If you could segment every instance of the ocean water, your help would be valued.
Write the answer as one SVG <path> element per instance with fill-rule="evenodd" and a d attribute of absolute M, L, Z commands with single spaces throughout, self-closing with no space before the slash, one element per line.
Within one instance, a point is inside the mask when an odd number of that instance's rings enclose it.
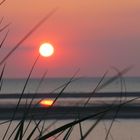
<path fill-rule="evenodd" d="M 37 90 L 38 84 L 39 86 L 40 79 L 30 79 L 25 90 L 26 93 L 32 93 L 36 92 L 41 93 L 48 93 L 50 92 L 55 93 L 59 92 L 70 79 L 71 78 L 48 78 L 43 80 L 39 88 Z M 102 78 L 75 78 L 67 87 L 64 92 L 75 93 L 79 93 L 91 92 L 94 90 L 101 79 Z M 1 93 L 21 93 L 22 90 L 24 86 L 25 82 L 26 79 L 5 79 L 3 82 L 3 87 L 2 85 Z M 140 90 L 140 78 L 138 77 L 125 77 L 122 83 L 123 89 L 123 91 L 130 92 L 139 92 Z M 119 92 L 122 90 L 121 83 L 120 79 L 119 78 L 117 79 L 106 86 L 98 91 L 99 92 Z M 105 78 L 100 85 L 106 82 L 106 81 L 111 78 Z"/>
<path fill-rule="evenodd" d="M 109 135 L 107 140 L 138 140 L 140 137 L 139 129 L 140 127 L 140 120 L 139 118 L 135 119 L 127 119 L 123 118 L 125 119 L 115 119 Z M 25 90 L 25 93 L 33 93 L 37 92 L 38 94 L 45 93 L 59 93 L 67 82 L 68 82 L 70 78 L 48 78 L 43 80 L 40 86 L 38 86 L 40 81 L 40 79 L 30 79 Z M 97 91 L 97 92 L 106 93 L 111 93 L 118 92 L 118 93 L 122 91 L 128 93 L 136 93 L 134 92 L 139 93 L 140 91 L 140 78 L 136 77 L 126 77 L 122 83 L 120 79 L 118 79 L 113 82 L 109 84 L 105 87 Z M 65 90 L 64 92 L 69 93 L 82 94 L 86 93 L 90 93 L 95 89 L 99 82 L 101 78 L 87 78 L 83 77 L 81 78 L 75 78 L 68 86 Z M 20 94 L 23 89 L 25 83 L 25 79 L 4 79 L 2 88 L 0 92 L 2 92 L 0 94 Z M 108 130 L 111 124 L 112 120 L 113 119 L 109 119 L 107 120 L 102 120 L 91 132 L 86 138 L 86 140 L 104 140 L 106 136 Z M 77 99 L 71 98 L 62 98 L 58 103 L 57 105 L 76 105 L 77 102 L 84 103 L 86 99 L 82 98 L 75 98 Z M 98 104 L 100 101 L 108 103 L 110 100 L 112 104 L 115 98 L 116 99 L 115 97 L 98 97 L 93 100 L 91 100 L 92 106 L 97 100 Z M 72 121 L 74 120 L 72 119 L 68 120 L 57 120 L 55 124 L 47 131 L 49 131 L 53 130 L 59 127 Z M 95 120 L 89 120 L 82 123 L 82 131 L 84 135 L 90 127 L 95 123 Z M 80 133 L 79 126 L 77 125 L 72 132 L 71 137 L 70 135 L 70 140 L 75 140 L 80 139 Z M 8 105 L 15 104 L 17 103 L 17 99 L 12 99 L 8 98 L 8 99 L 1 98 L 0 100 L 0 104 L 3 105 Z M 1 138 L 6 130 L 6 129 L 8 125 L 8 122 L 7 124 L 1 125 L 0 136 Z M 14 121 L 11 126 L 10 131 L 8 134 L 9 135 L 13 128 L 15 128 L 18 123 L 18 121 Z M 28 135 L 35 125 L 35 121 L 32 121 L 28 131 Z M 46 124 L 45 122 L 45 127 L 49 126 L 54 120 L 55 121 L 54 119 L 50 120 L 47 120 Z M 63 139 L 65 132 L 64 134 L 60 136 L 57 140 L 59 140 Z M 35 137 L 40 133 L 36 132 L 34 137 L 31 139 L 33 140 L 36 138 Z M 105 78 L 102 83 L 104 83 L 110 78 Z M 28 120 L 25 124 L 25 127 L 28 123 Z M 137 106 L 139 106 L 139 102 L 138 101 Z M 14 138 L 15 137 L 11 137 L 11 140 Z M 1 120 L 0 122 L 2 122 L 5 120 Z M 50 139 L 50 140 L 54 139 L 54 137 Z M 41 130 L 41 126 L 40 124 L 40 128 Z M 26 136 L 24 139 L 26 140 Z M 134 98 L 137 94 L 133 97 Z M 41 98 L 37 99 L 38 100 Z"/>
<path fill-rule="evenodd" d="M 45 94 L 49 93 L 53 94 L 58 93 L 63 89 L 66 84 L 70 79 L 71 78 L 47 78 L 42 81 L 39 79 L 30 79 L 25 89 L 24 93 L 27 94 L 37 93 L 38 95 L 41 94 Z M 123 94 L 128 93 L 133 93 L 134 97 L 135 97 L 134 93 L 136 93 L 140 91 L 140 78 L 136 77 L 125 77 L 122 82 L 119 78 L 108 84 L 102 88 L 101 89 L 102 84 L 106 83 L 110 78 L 106 78 L 100 83 L 99 87 L 96 92 L 97 93 L 114 93 L 114 92 L 118 93 L 123 92 Z M 66 93 L 72 93 L 74 97 L 74 95 L 79 94 L 79 96 L 88 93 L 92 93 L 97 86 L 101 79 L 102 78 L 90 78 L 82 77 L 80 78 L 75 78 L 67 87 L 63 92 Z M 20 94 L 23 90 L 26 80 L 27 79 L 4 79 L 2 87 L 0 93 L 5 95 L 8 94 Z M 70 98 L 62 98 L 58 100 L 56 104 L 69 105 L 71 105 L 76 104 L 80 102 L 82 104 L 85 102 L 86 98 L 72 98 L 68 97 Z M 99 102 L 103 101 L 107 103 L 111 100 L 112 102 L 116 99 L 115 95 L 111 94 L 106 94 L 106 96 L 110 95 L 110 98 L 103 96 L 105 97 L 99 98 L 101 97 L 92 98 L 92 100 L 90 100 L 90 103 L 94 102 Z M 14 99 L 15 98 L 5 98 L 7 99 L 1 98 L 4 99 L 0 101 L 1 106 L 2 104 L 6 103 L 10 105 L 18 103 L 17 102 L 18 98 Z M 40 98 L 34 100 L 35 103 L 39 100 L 41 99 L 41 95 Z M 26 99 L 23 99 L 23 105 Z M 95 94 L 98 95 L 102 95 L 100 94 Z M 120 93 L 119 96 L 117 97 L 120 97 Z M 129 98 L 131 97 L 126 97 Z"/>
<path fill-rule="evenodd" d="M 58 93 L 63 89 L 66 84 L 70 79 L 71 78 L 48 78 L 41 81 L 40 79 L 30 79 L 25 89 L 24 93 L 27 94 L 37 93 L 38 95 L 41 94 L 45 94 L 49 93 L 53 94 L 54 93 Z M 140 89 L 140 78 L 136 77 L 125 77 L 122 82 L 119 78 L 110 83 L 105 86 L 101 88 L 102 84 L 106 83 L 110 78 L 106 78 L 100 83 L 99 87 L 96 91 L 96 93 L 117 93 L 124 92 L 122 93 L 127 95 L 127 93 L 132 93 L 132 95 L 137 96 L 137 94 L 135 95 L 134 93 L 139 93 Z M 66 88 L 63 92 L 66 93 L 72 93 L 74 97 L 74 95 L 79 94 L 79 96 L 88 93 L 92 93 L 97 86 L 101 79 L 102 78 L 87 78 L 83 77 L 81 78 L 75 78 Z M 8 94 L 21 94 L 22 91 L 24 87 L 26 80 L 27 79 L 4 79 L 2 87 L 0 93 L 5 95 Z M 94 102 L 101 101 L 107 102 L 111 100 L 115 100 L 116 97 L 113 97 L 113 94 L 104 94 L 106 97 L 98 98 L 93 98 Z M 63 104 L 66 103 L 69 101 L 71 105 L 72 104 L 71 101 L 75 102 L 76 103 L 81 101 L 81 103 L 85 101 L 84 98 L 72 98 L 72 100 L 69 96 L 69 98 L 61 98 L 62 101 L 63 99 Z M 3 101 L 7 101 L 9 103 L 14 103 L 16 99 L 8 99 L 8 98 Z M 107 96 L 109 95 L 110 97 L 109 99 Z M 102 95 L 100 94 L 95 94 L 98 95 Z M 120 94 L 117 96 L 120 97 Z M 59 105 L 61 102 L 60 100 Z M 1 100 L 1 102 L 0 105 L 2 102 Z"/>

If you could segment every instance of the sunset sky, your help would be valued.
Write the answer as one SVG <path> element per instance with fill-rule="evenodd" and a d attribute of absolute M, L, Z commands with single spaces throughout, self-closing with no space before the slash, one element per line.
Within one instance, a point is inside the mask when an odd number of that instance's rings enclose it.
<path fill-rule="evenodd" d="M 6 62 L 6 68 L 5 77 L 26 77 L 32 65 L 39 53 L 38 50 L 40 45 L 44 42 L 50 42 L 55 48 L 55 52 L 53 56 L 46 58 L 40 57 L 33 73 L 33 77 L 40 77 L 44 71 L 48 70 L 48 77 L 70 77 L 80 67 L 80 76 L 102 76 L 105 71 L 109 69 L 110 71 L 116 73 L 110 68 L 114 66 L 120 70 L 128 66 L 134 65 L 134 68 L 126 75 L 133 76 L 140 76 L 140 0 L 69 0 L 71 1 L 63 0 L 31 0 L 27 1 L 15 0 L 7 0 L 0 8 L 0 18 L 4 17 L 4 20 L 0 27 L 8 23 L 12 23 L 9 27 L 10 32 L 4 45 L 0 50 L 0 60 L 4 57 L 29 30 L 41 19 L 54 8 L 58 7 L 58 10 L 31 36 L 10 56 Z M 7 30 L 6 30 L 0 34 L 0 41 L 2 39 Z M 0 69 L 2 69 L 1 65 Z"/>

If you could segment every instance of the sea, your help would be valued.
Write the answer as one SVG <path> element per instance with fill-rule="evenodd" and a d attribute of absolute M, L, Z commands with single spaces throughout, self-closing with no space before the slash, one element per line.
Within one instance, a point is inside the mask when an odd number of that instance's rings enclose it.
<path fill-rule="evenodd" d="M 28 82 L 25 92 L 27 92 L 32 93 L 36 91 L 36 88 L 41 81 L 41 84 L 38 90 L 38 94 L 39 92 L 41 93 L 58 92 L 63 88 L 63 84 L 64 85 L 72 79 L 70 78 L 47 78 L 42 80 L 38 78 L 34 79 L 30 79 Z M 102 77 L 91 78 L 87 77 L 77 77 L 79 78 L 74 78 L 66 88 L 64 92 L 75 93 L 79 93 L 79 92 L 83 93 L 88 92 L 92 92 L 96 87 L 101 80 L 101 84 L 100 85 L 106 82 L 112 78 L 113 77 L 104 78 L 102 81 Z M 116 78 L 110 83 L 100 90 L 100 92 L 119 92 L 122 90 L 121 87 L 121 81 L 123 81 L 123 88 L 125 85 L 126 91 L 127 92 L 139 92 L 140 90 L 140 77 L 124 77 L 123 79 L 117 78 Z M 1 91 L 1 93 L 20 93 L 22 90 L 26 81 L 26 79 L 4 79 L 3 81 L 3 85 Z"/>
<path fill-rule="evenodd" d="M 49 99 L 54 100 L 61 91 L 62 93 L 54 105 L 56 107 L 64 107 L 66 112 L 68 107 L 83 107 L 86 101 L 89 99 L 88 95 L 94 95 L 90 99 L 87 105 L 88 107 L 92 108 L 100 106 L 104 106 L 110 104 L 116 104 L 126 102 L 140 96 L 140 77 L 122 77 L 124 78 L 116 77 L 109 77 L 105 78 L 99 77 L 78 77 L 74 78 L 48 78 L 44 79 L 36 78 L 29 79 L 28 83 L 26 79 L 3 79 L 2 84 L 0 91 L 0 104 L 1 108 L 3 107 L 8 108 L 15 107 L 22 92 L 26 95 L 21 101 L 21 106 L 30 103 L 31 99 L 29 95 L 34 95 L 32 94 L 37 93 L 37 95 L 33 102 L 34 105 L 40 100 L 45 99 Z M 139 130 L 140 126 L 140 116 L 139 111 L 140 109 L 139 98 L 130 103 L 132 108 L 126 110 L 127 114 L 122 117 L 117 117 L 113 120 L 112 116 L 107 118 L 108 119 L 103 119 L 97 124 L 95 128 L 92 128 L 96 121 L 96 119 L 87 120 L 81 123 L 81 127 L 79 127 L 79 124 L 74 127 L 72 132 L 69 137 L 70 140 L 75 140 L 82 139 L 81 134 L 87 140 L 132 140 L 139 140 L 140 136 Z M 62 117 L 61 119 L 57 117 L 53 116 L 53 117 L 46 120 L 45 127 L 47 127 L 53 124 L 47 131 L 45 134 L 75 120 L 76 119 L 72 117 L 65 119 Z M 9 122 L 2 124 L 4 122 L 8 119 L 1 119 L 0 136 L 2 138 L 8 126 Z M 7 135 L 6 140 L 9 136 L 15 126 L 16 127 L 20 120 L 14 120 L 10 127 L 10 129 Z M 29 133 L 35 127 L 35 123 L 36 122 L 32 121 L 26 135 L 22 138 L 26 140 Z M 56 138 L 59 134 L 52 136 L 54 137 L 49 138 L 50 140 L 54 139 L 59 140 L 63 139 L 68 130 L 68 128 L 63 134 Z M 36 139 L 39 133 L 38 130 L 31 139 Z M 25 126 L 29 124 L 29 120 L 25 121 Z M 15 133 L 10 139 L 14 139 Z M 42 123 L 39 125 L 41 130 Z M 88 130 L 91 130 L 88 135 Z M 3 112 L 0 112 L 1 114 L 2 117 Z M 109 134 L 107 133 L 110 128 Z M 27 84 L 25 88 L 25 84 Z M 38 120 L 35 121 L 38 122 Z"/>

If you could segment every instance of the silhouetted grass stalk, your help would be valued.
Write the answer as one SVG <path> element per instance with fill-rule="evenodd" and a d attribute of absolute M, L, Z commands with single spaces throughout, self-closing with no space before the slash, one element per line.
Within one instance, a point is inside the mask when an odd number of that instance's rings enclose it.
<path fill-rule="evenodd" d="M 14 48 L 10 51 L 9 52 L 0 62 L 0 66 L 1 65 L 9 58 L 9 56 L 13 54 L 17 48 L 19 48 L 22 43 L 28 38 L 30 37 L 28 36 L 31 36 L 43 23 L 47 20 L 56 12 L 57 8 L 54 9 L 42 19 L 26 34 L 15 46 L 16 47 L 12 47 Z M 0 33 L 2 31 L 10 25 L 9 24 L 5 25 L 1 30 L 0 28 Z"/>
<path fill-rule="evenodd" d="M 0 3 L 0 7 L 3 3 L 4 5 L 4 2 L 7 0 L 2 0 Z"/>
<path fill-rule="evenodd" d="M 104 111 L 99 111 L 99 112 L 88 116 L 78 120 L 71 122 L 60 127 L 56 129 L 45 135 L 38 139 L 40 140 L 44 140 L 51 137 L 52 136 L 59 133 L 60 132 L 69 128 L 72 126 L 74 126 L 81 122 L 83 122 L 92 118 L 97 117 L 101 115 L 111 111 L 116 108 L 116 107 L 112 105 L 113 106 L 107 107 L 109 108 L 102 110 Z M 123 107 L 123 106 L 136 100 L 140 98 L 140 97 L 135 97 L 137 98 L 134 98 L 128 101 L 122 103 L 117 106 L 122 107 Z"/>

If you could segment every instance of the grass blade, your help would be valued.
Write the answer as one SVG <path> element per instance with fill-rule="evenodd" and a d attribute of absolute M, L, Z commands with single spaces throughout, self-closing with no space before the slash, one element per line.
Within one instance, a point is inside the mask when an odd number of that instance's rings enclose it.
<path fill-rule="evenodd" d="M 7 0 L 3 0 L 0 2 L 0 6 L 1 5 Z"/>
<path fill-rule="evenodd" d="M 104 122 L 103 124 L 105 128 L 105 131 L 107 134 L 108 130 L 106 126 Z M 110 131 L 110 138 L 113 140 L 115 139 L 113 137 Z"/>
<path fill-rule="evenodd" d="M 2 71 L 0 75 L 0 83 L 1 83 L 4 73 L 6 65 L 5 63 L 2 70 Z"/>
<path fill-rule="evenodd" d="M 6 25 L 0 29 L 0 32 L 4 31 L 11 23 L 10 23 Z"/>
<path fill-rule="evenodd" d="M 118 79 L 119 75 L 121 74 L 122 75 L 126 73 L 131 69 L 134 67 L 132 66 L 128 66 L 130 67 L 127 67 L 121 71 L 120 72 L 120 73 L 114 76 L 101 85 L 96 91 L 98 91 L 102 89 L 117 79 Z"/>
<path fill-rule="evenodd" d="M 18 109 L 23 95 L 29 80 L 31 75 L 36 63 L 37 63 L 37 61 L 39 58 L 39 56 L 38 56 L 35 61 L 31 68 L 31 69 L 25 83 L 21 94 L 20 96 L 17 104 L 12 116 L 12 118 L 5 133 L 2 140 L 4 140 L 9 130 L 13 120 L 15 117 L 16 113 Z"/>
<path fill-rule="evenodd" d="M 61 132 L 62 131 L 63 131 L 81 122 L 85 121 L 89 119 L 97 116 L 110 110 L 108 109 L 102 112 L 91 115 L 86 117 L 79 120 L 77 120 L 62 126 L 56 129 L 45 135 L 38 139 L 40 140 L 44 140 L 50 137 L 51 137 L 56 134 Z"/>
<path fill-rule="evenodd" d="M 96 121 L 89 129 L 88 131 L 87 129 L 87 131 L 80 140 L 82 140 L 86 139 L 86 138 L 92 131 L 103 118 L 106 114 L 106 113 L 102 115 L 96 120 Z"/>
<path fill-rule="evenodd" d="M 6 65 L 6 63 L 3 67 L 3 68 L 0 75 L 0 91 L 1 91 L 3 83 L 3 77 Z"/>
<path fill-rule="evenodd" d="M 74 126 L 72 127 L 70 127 L 63 139 L 64 140 L 68 140 L 69 137 L 73 130 Z"/>
<path fill-rule="evenodd" d="M 1 92 L 3 84 L 3 78 L 0 83 L 0 92 Z"/>
<path fill-rule="evenodd" d="M 23 132 L 24 123 L 25 122 L 21 121 L 19 127 L 19 128 L 15 136 L 14 140 L 19 140 L 17 139 L 22 140 L 22 136 Z"/>
<path fill-rule="evenodd" d="M 0 26 L 2 24 L 4 17 L 2 17 L 0 21 Z"/>
<path fill-rule="evenodd" d="M 31 106 L 35 97 L 36 96 L 39 89 L 43 81 L 44 80 L 47 73 L 47 71 L 46 71 L 41 78 L 41 79 L 38 85 L 32 98 L 29 105 L 28 104 L 28 108 L 27 108 L 25 113 L 24 111 L 24 116 L 26 119 L 26 117 L 29 112 L 31 108 Z M 31 123 L 31 118 L 27 126 L 28 127 L 26 127 L 23 135 L 25 135 L 25 134 L 29 127 Z M 34 121 L 35 121 L 35 120 L 34 119 Z"/>
<path fill-rule="evenodd" d="M 53 140 L 58 140 L 58 138 L 65 132 L 63 131 L 59 133 Z M 38 139 L 37 138 L 37 140 L 38 140 Z"/>
<path fill-rule="evenodd" d="M 112 127 L 118 114 L 121 109 L 122 106 L 118 106 L 117 111 L 116 109 L 115 115 L 114 115 L 109 128 L 106 135 L 105 140 L 107 140 L 110 133 Z M 120 102 L 121 104 L 121 101 Z"/>
<path fill-rule="evenodd" d="M 64 87 L 55 99 L 52 105 L 51 105 L 49 109 L 52 107 L 61 95 L 69 84 L 70 84 L 79 71 L 79 68 L 72 77 L 67 83 L 65 87 Z M 44 129 L 45 124 L 45 120 L 44 120 L 41 131 L 40 136 L 41 136 Z"/>
<path fill-rule="evenodd" d="M 49 130 L 53 125 L 55 125 L 58 120 L 54 120 L 47 128 L 46 127 L 42 133 L 43 134 Z M 38 140 L 39 136 L 38 136 L 34 139 L 37 140 Z M 57 140 L 57 137 L 56 138 Z"/>
<path fill-rule="evenodd" d="M 61 95 L 63 92 L 71 82 L 75 77 L 79 71 L 79 68 L 74 75 L 72 77 L 66 84 L 57 96 L 54 100 L 53 104 L 48 108 L 48 111 L 51 109 L 57 100 Z M 28 137 L 27 140 L 30 140 L 32 136 L 35 132 L 38 126 L 41 122 L 43 120 L 39 120 L 39 122 L 37 124 Z M 46 112 L 46 116 L 47 114 L 49 112 Z M 43 125 L 44 127 L 44 124 Z"/>
<path fill-rule="evenodd" d="M 110 133 L 113 125 L 118 114 L 121 109 L 121 108 L 119 105 L 115 113 L 115 114 L 112 119 L 111 123 L 106 135 L 105 140 L 107 140 Z M 123 85 L 122 74 L 121 73 L 117 68 L 113 67 L 113 69 L 115 69 L 117 71 L 118 75 L 119 78 L 120 76 L 120 80 L 121 86 L 120 84 L 121 88 L 121 92 L 120 99 L 120 104 L 122 102 L 123 90 Z"/>
<path fill-rule="evenodd" d="M 83 139 L 83 136 L 82 125 L 83 124 L 79 123 L 79 127 L 81 139 Z"/>
<path fill-rule="evenodd" d="M 10 30 L 8 30 L 5 35 L 1 43 L 0 44 L 0 49 L 2 47 L 8 35 L 9 31 Z"/>
<path fill-rule="evenodd" d="M 7 123 L 11 121 L 9 120 L 5 121 L 4 121 L 0 123 L 0 125 L 6 124 Z"/>
<path fill-rule="evenodd" d="M 0 64 L 1 65 L 5 62 L 10 55 L 13 54 L 14 51 L 18 48 L 19 48 L 20 45 L 28 38 L 29 38 L 29 36 L 33 34 L 41 25 L 55 13 L 57 9 L 55 9 L 53 10 L 42 19 L 26 34 L 15 46 L 1 61 Z"/>
<path fill-rule="evenodd" d="M 108 72 L 109 71 L 105 72 L 101 79 L 100 80 L 95 88 L 92 92 L 92 94 L 95 94 L 98 89 L 100 85 L 104 79 Z M 85 103 L 84 106 L 86 106 L 90 100 L 91 99 L 91 95 Z"/>
<path fill-rule="evenodd" d="M 56 134 L 60 133 L 60 132 L 65 130 L 68 129 L 68 128 L 73 126 L 79 123 L 87 120 L 92 118 L 100 116 L 102 114 L 104 114 L 111 111 L 116 107 L 112 105 L 108 107 L 102 111 L 99 111 L 98 113 L 90 115 L 79 120 L 74 121 L 60 127 L 56 129 L 45 135 L 38 139 L 40 140 L 44 140 Z M 122 107 L 127 104 L 132 102 L 140 98 L 140 97 L 135 97 L 137 98 L 134 98 L 128 101 L 122 103 L 118 106 Z"/>
<path fill-rule="evenodd" d="M 105 72 L 101 79 L 100 80 L 97 85 L 94 89 L 91 94 L 95 94 L 96 92 L 96 91 L 104 79 L 108 72 L 109 71 Z M 82 125 L 80 121 L 79 126 L 79 127 L 81 138 L 82 140 L 83 138 L 82 128 L 81 125 Z M 91 95 L 84 104 L 84 107 L 86 107 L 86 106 L 89 102 L 91 98 Z M 79 115 L 80 117 L 80 114 Z"/>

